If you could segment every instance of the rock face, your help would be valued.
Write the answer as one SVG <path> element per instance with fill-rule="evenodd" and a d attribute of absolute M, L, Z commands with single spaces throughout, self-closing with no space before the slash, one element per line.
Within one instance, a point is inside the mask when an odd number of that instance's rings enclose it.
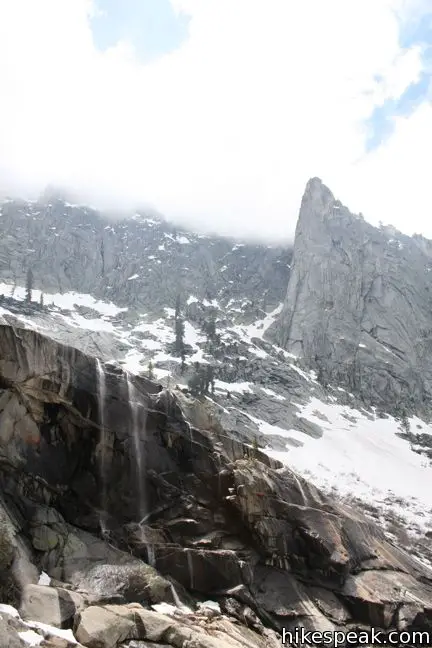
<path fill-rule="evenodd" d="M 387 541 L 381 530 L 353 510 L 334 503 L 287 468 L 227 435 L 221 425 L 196 428 L 182 414 L 191 405 L 182 394 L 176 395 L 147 380 L 133 377 L 111 368 L 101 372 L 95 359 L 33 332 L 0 325 L 0 487 L 9 516 L 14 520 L 17 541 L 31 545 L 34 562 L 58 582 L 56 594 L 50 592 L 49 601 L 62 599 L 59 609 L 46 610 L 60 624 L 69 622 L 72 609 L 79 610 L 83 601 L 102 604 L 83 611 L 74 619 L 77 639 L 87 646 L 114 646 L 136 638 L 179 647 L 187 637 L 196 639 L 196 646 L 239 645 L 273 646 L 264 627 L 278 633 L 296 626 L 317 630 L 365 626 L 427 628 L 432 624 L 432 572 Z M 137 623 L 143 609 L 168 598 L 178 605 L 192 605 L 193 597 L 217 599 L 227 618 L 239 619 L 257 638 L 235 642 L 223 639 L 220 627 L 199 643 L 195 629 L 158 618 Z M 19 585 L 26 585 L 23 610 L 40 605 L 32 574 Z M 82 598 L 65 595 L 68 588 L 78 590 Z M 100 635 L 94 637 L 87 628 L 100 628 Z M 114 625 L 116 636 L 105 629 Z M 122 605 L 120 610 L 105 605 Z M 135 610 L 126 604 L 140 604 Z"/>
<path fill-rule="evenodd" d="M 359 394 L 366 403 L 378 405 L 390 412 L 397 405 L 407 411 L 430 412 L 432 388 L 432 285 L 430 273 L 432 262 L 430 243 L 421 237 L 407 237 L 390 227 L 378 229 L 365 222 L 363 217 L 351 214 L 317 177 L 309 181 L 302 201 L 295 239 L 293 263 L 283 310 L 268 335 L 289 351 L 302 357 L 309 366 L 317 370 L 322 382 L 338 383 Z"/>
<path fill-rule="evenodd" d="M 53 196 L 35 203 L 10 201 L 0 204 L 0 282 L 24 285 L 28 267 L 32 269 L 35 287 L 51 293 L 78 290 L 123 306 L 142 308 L 153 311 L 166 306 L 174 307 L 177 295 L 181 293 L 186 299 L 192 294 L 200 298 L 227 300 L 232 298 L 251 299 L 277 305 L 280 301 L 286 288 L 292 251 L 289 246 L 271 247 L 264 245 L 242 244 L 217 236 L 207 236 L 181 231 L 157 216 L 136 215 L 132 218 L 109 218 L 89 208 L 72 205 Z"/>

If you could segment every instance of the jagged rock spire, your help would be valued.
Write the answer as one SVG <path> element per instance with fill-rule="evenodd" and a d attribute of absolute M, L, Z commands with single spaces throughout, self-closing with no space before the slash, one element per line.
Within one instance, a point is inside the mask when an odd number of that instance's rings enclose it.
<path fill-rule="evenodd" d="M 431 260 L 415 239 L 376 228 L 349 211 L 317 177 L 308 181 L 302 200 L 295 238 L 293 262 L 283 309 L 278 320 L 268 332 L 268 336 L 293 353 L 303 357 L 308 364 L 325 374 L 330 381 L 344 385 L 351 391 L 358 391 L 367 402 L 384 405 L 388 409 L 401 402 L 410 407 L 427 409 L 432 393 L 432 352 L 426 332 L 432 330 L 432 301 L 428 271 Z"/>

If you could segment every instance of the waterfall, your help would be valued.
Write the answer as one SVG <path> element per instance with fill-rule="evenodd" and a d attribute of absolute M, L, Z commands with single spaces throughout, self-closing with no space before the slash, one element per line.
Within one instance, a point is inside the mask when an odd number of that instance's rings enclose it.
<path fill-rule="evenodd" d="M 156 566 L 156 559 L 154 550 L 154 546 L 150 544 L 146 544 L 147 554 L 147 561 L 148 565 L 155 568 Z"/>
<path fill-rule="evenodd" d="M 136 479 L 138 495 L 138 508 L 137 513 L 141 522 L 146 516 L 146 501 L 144 485 L 143 455 L 142 451 L 140 433 L 141 428 L 140 421 L 140 415 L 139 404 L 137 401 L 137 396 L 136 389 L 131 381 L 128 373 L 126 373 L 127 390 L 130 409 L 132 430 L 131 428 L 134 453 L 134 458 L 136 470 Z"/>
<path fill-rule="evenodd" d="M 305 492 L 300 480 L 296 473 L 292 470 L 292 476 L 295 481 L 303 501 L 301 505 L 303 506 L 307 506 L 308 499 Z"/>
<path fill-rule="evenodd" d="M 182 602 L 173 584 L 171 582 L 170 587 L 175 605 L 180 610 L 185 613 L 192 613 L 192 609 L 183 603 Z"/>
<path fill-rule="evenodd" d="M 173 584 L 171 582 L 170 586 L 174 602 L 176 606 L 176 607 L 181 609 L 183 606 L 182 602 L 181 601 Z"/>
<path fill-rule="evenodd" d="M 193 557 L 191 551 L 188 549 L 186 549 L 188 567 L 190 584 L 190 589 L 194 590 L 194 580 L 193 561 Z"/>
<path fill-rule="evenodd" d="M 100 359 L 96 358 L 96 369 L 98 392 L 98 408 L 100 432 L 100 470 L 102 485 L 101 505 L 102 513 L 100 522 L 102 532 L 106 532 L 107 498 L 107 436 L 105 424 L 105 411 L 106 389 L 106 383 L 104 367 Z"/>
<path fill-rule="evenodd" d="M 142 432 L 145 432 L 146 424 L 147 410 L 141 406 L 138 400 L 139 393 L 132 383 L 130 375 L 126 371 L 126 380 L 127 392 L 130 410 L 131 430 L 131 434 L 133 445 L 136 481 L 138 499 L 137 506 L 137 511 L 138 519 L 141 535 L 141 539 L 147 550 L 147 563 L 151 566 L 156 567 L 156 557 L 154 544 L 148 542 L 147 533 L 144 525 L 149 516 L 145 488 L 145 471 L 144 458 L 142 446 L 143 445 Z"/>

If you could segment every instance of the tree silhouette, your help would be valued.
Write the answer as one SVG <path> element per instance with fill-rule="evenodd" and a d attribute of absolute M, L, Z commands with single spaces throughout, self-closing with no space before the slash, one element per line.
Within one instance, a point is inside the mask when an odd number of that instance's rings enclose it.
<path fill-rule="evenodd" d="M 27 272 L 26 281 L 26 301 L 31 303 L 32 299 L 33 281 L 33 274 L 31 269 L 29 268 Z"/>

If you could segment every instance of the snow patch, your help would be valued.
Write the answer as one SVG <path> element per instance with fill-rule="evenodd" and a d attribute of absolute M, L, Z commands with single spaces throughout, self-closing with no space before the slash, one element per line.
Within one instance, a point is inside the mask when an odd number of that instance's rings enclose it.
<path fill-rule="evenodd" d="M 222 381 L 217 379 L 215 382 L 215 390 L 219 390 L 233 392 L 242 394 L 247 393 L 252 393 L 252 383 L 248 382 L 236 382 L 230 383 Z"/>
<path fill-rule="evenodd" d="M 189 239 L 186 237 L 182 235 L 180 236 L 178 236 L 177 241 L 181 244 L 189 244 L 191 243 Z"/>
<path fill-rule="evenodd" d="M 38 585 L 42 585 L 49 586 L 51 583 L 51 578 L 46 573 L 42 571 L 39 578 L 38 583 Z"/>
<path fill-rule="evenodd" d="M 78 643 L 70 629 L 60 629 L 53 626 L 48 625 L 44 623 L 32 621 L 29 621 L 25 624 L 32 629 L 40 630 L 42 635 L 47 636 L 52 635 L 66 640 L 74 644 Z"/>
<path fill-rule="evenodd" d="M 203 602 L 199 602 L 197 605 L 198 608 L 210 609 L 219 613 L 221 613 L 221 611 L 219 603 L 215 601 L 209 600 L 207 600 Z"/>
<path fill-rule="evenodd" d="M 277 400 L 283 401 L 287 399 L 285 397 L 278 394 L 274 391 L 271 389 L 263 387 L 261 387 L 261 390 L 268 395 L 276 399 Z"/>
<path fill-rule="evenodd" d="M 0 604 L 0 614 L 5 614 L 14 618 L 20 618 L 20 615 L 18 611 L 13 606 L 6 604 Z"/>
<path fill-rule="evenodd" d="M 192 295 L 190 295 L 186 303 L 188 304 L 186 305 L 191 305 L 193 303 L 198 303 L 199 300 L 195 297 Z"/>
<path fill-rule="evenodd" d="M 89 294 L 83 294 L 72 291 L 64 293 L 44 293 L 44 301 L 45 305 L 52 304 L 64 310 L 74 310 L 74 306 L 81 306 L 90 308 L 96 311 L 102 315 L 111 316 L 117 315 L 128 310 L 128 308 L 121 308 L 110 302 L 106 302 L 101 300 L 97 300 Z M 4 283 L 0 283 L 0 293 L 21 301 L 25 299 L 26 293 L 25 287 Z M 41 293 L 40 290 L 35 289 L 32 291 L 33 301 L 39 302 Z"/>
<path fill-rule="evenodd" d="M 17 633 L 21 640 L 29 646 L 38 646 L 44 641 L 44 637 L 32 630 L 23 631 Z"/>

